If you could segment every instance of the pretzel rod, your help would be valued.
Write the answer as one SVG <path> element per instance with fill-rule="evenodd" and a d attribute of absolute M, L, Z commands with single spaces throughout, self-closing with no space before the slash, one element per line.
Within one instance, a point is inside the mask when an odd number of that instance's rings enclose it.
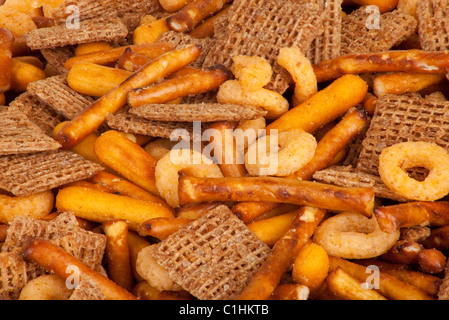
<path fill-rule="evenodd" d="M 400 50 L 371 53 L 351 53 L 329 60 L 314 65 L 314 70 L 318 82 L 323 82 L 335 79 L 347 74 L 358 74 L 374 72 L 402 72 L 432 74 L 445 74 L 449 69 L 449 52 L 445 51 L 436 52 L 411 49 L 413 50 Z"/>
<path fill-rule="evenodd" d="M 310 180 L 315 172 L 324 168 L 330 163 L 339 152 L 345 148 L 352 139 L 364 129 L 367 124 L 367 116 L 363 110 L 356 109 L 352 109 L 344 116 L 340 122 L 326 133 L 318 142 L 314 157 L 303 167 L 288 178 L 303 180 Z"/>
<path fill-rule="evenodd" d="M 125 220 L 108 220 L 102 224 L 102 227 L 106 236 L 106 257 L 108 269 L 108 274 L 109 278 L 122 287 L 129 291 L 131 291 L 134 284 L 134 280 L 131 265 L 128 244 L 128 225 Z"/>
<path fill-rule="evenodd" d="M 65 280 L 70 277 L 73 276 L 71 271 L 67 274 L 67 270 L 73 270 L 74 265 L 79 271 L 79 277 L 88 277 L 94 281 L 101 289 L 107 300 L 136 300 L 137 298 L 129 292 L 106 277 L 99 273 L 91 269 L 68 253 L 62 248 L 46 240 L 38 239 L 31 242 L 24 250 L 23 255 L 26 260 L 36 263 L 41 266 L 43 266 L 46 270 L 50 270 L 60 277 Z"/>
<path fill-rule="evenodd" d="M 237 148 L 236 142 L 232 134 L 232 129 L 235 129 L 236 124 L 232 124 L 228 122 L 217 122 L 209 126 L 208 129 L 217 130 L 220 132 L 222 140 L 215 139 L 215 137 L 211 135 L 210 144 L 214 151 L 214 156 L 217 160 L 222 172 L 225 177 L 243 177 L 247 175 L 247 172 L 244 164 L 238 162 L 238 159 L 242 159 L 242 155 L 238 153 L 239 151 Z"/>
<path fill-rule="evenodd" d="M 178 70 L 194 61 L 200 56 L 201 46 L 192 45 L 181 49 L 175 49 L 157 58 L 137 71 L 130 77 L 118 86 L 97 100 L 79 115 L 64 126 L 54 137 L 65 149 L 69 149 L 80 142 L 89 134 L 97 130 L 106 119 L 109 114 L 113 114 L 126 104 L 127 96 L 128 92 L 133 89 L 149 85 L 166 76 Z"/>
<path fill-rule="evenodd" d="M 204 93 L 218 88 L 222 83 L 230 78 L 230 73 L 227 69 L 220 65 L 217 65 L 210 68 L 187 74 L 183 76 L 179 76 L 171 79 L 167 79 L 163 81 L 144 88 L 140 88 L 131 90 L 128 95 L 128 102 L 131 107 L 138 107 L 144 105 L 165 103 L 184 96 Z"/>
<path fill-rule="evenodd" d="M 291 225 L 282 238 L 277 241 L 269 255 L 248 284 L 237 298 L 237 300 L 261 300 L 268 299 L 275 290 L 282 276 L 286 271 L 299 251 L 312 235 L 317 226 L 325 216 L 326 210 L 306 206 L 298 209 L 297 216 L 293 221 Z"/>
<path fill-rule="evenodd" d="M 65 62 L 64 66 L 66 70 L 70 70 L 72 67 L 78 63 L 86 63 L 86 62 L 104 65 L 117 61 L 124 52 L 129 49 L 135 52 L 146 56 L 151 59 L 157 58 L 159 56 L 173 49 L 173 44 L 166 42 L 161 42 L 159 43 L 155 43 L 137 44 L 128 46 L 124 46 L 107 50 L 100 51 L 88 53 L 81 55 L 76 56 L 69 59 Z"/>
<path fill-rule="evenodd" d="M 192 203 L 220 201 L 256 201 L 286 203 L 311 206 L 338 211 L 349 211 L 358 212 L 368 217 L 372 217 L 374 202 L 374 193 L 372 188 L 348 188 L 307 181 L 301 181 L 289 179 L 273 177 L 207 178 L 200 178 L 188 176 L 182 176 L 179 180 L 179 199 L 181 205 Z"/>
<path fill-rule="evenodd" d="M 382 259 L 388 262 L 400 264 L 413 264 L 417 262 L 418 258 L 418 253 L 424 249 L 422 245 L 417 242 L 413 241 L 405 240 L 402 239 L 397 241 L 386 253 L 382 254 Z"/>
<path fill-rule="evenodd" d="M 273 217 L 252 222 L 247 225 L 250 230 L 255 233 L 258 238 L 271 247 L 279 240 L 288 229 L 295 218 L 297 214 L 297 211 L 294 211 L 278 215 Z"/>
<path fill-rule="evenodd" d="M 134 277 L 137 281 L 141 281 L 144 279 L 137 273 L 136 269 L 136 265 L 137 257 L 140 251 L 148 246 L 150 246 L 150 244 L 145 238 L 141 236 L 136 232 L 132 230 L 128 230 L 128 244 L 130 259 L 131 266 Z"/>
<path fill-rule="evenodd" d="M 244 223 L 248 223 L 270 210 L 276 208 L 280 203 L 268 202 L 257 202 L 251 201 L 249 202 L 244 202 L 236 203 L 232 208 L 233 213 L 237 215 Z"/>
<path fill-rule="evenodd" d="M 329 86 L 319 91 L 306 101 L 291 109 L 266 127 L 268 132 L 273 129 L 277 129 L 280 132 L 295 128 L 302 129 L 307 132 L 312 133 L 327 123 L 332 121 L 352 108 L 361 102 L 366 95 L 368 87 L 365 81 L 358 76 L 350 75 L 345 75 L 331 83 Z"/>
<path fill-rule="evenodd" d="M 11 62 L 13 50 L 14 38 L 12 34 L 9 30 L 4 28 L 0 28 L 0 70 L 3 70 L 0 74 L 0 93 L 3 93 L 9 90 L 11 85 Z"/>
<path fill-rule="evenodd" d="M 449 224 L 449 202 L 443 201 L 428 202 L 418 201 L 417 202 L 403 203 L 395 205 L 376 207 L 374 210 L 374 214 L 378 222 L 381 229 L 385 232 L 394 232 L 400 228 L 416 226 L 420 225 L 421 226 L 427 225 L 436 226 L 444 226 Z"/>
<path fill-rule="evenodd" d="M 195 0 L 184 7 L 172 15 L 167 19 L 167 23 L 170 28 L 175 31 L 180 32 L 189 33 L 202 21 L 217 12 L 221 10 L 228 0 Z"/>
<path fill-rule="evenodd" d="M 449 249 L 449 226 L 444 226 L 432 229 L 430 234 L 422 243 L 422 245 L 426 248 L 434 248 L 445 251 Z"/>
<path fill-rule="evenodd" d="M 127 48 L 118 60 L 117 65 L 118 68 L 133 72 L 137 71 L 140 68 L 151 61 L 151 59 L 146 56 L 142 54 L 139 54 L 133 51 L 129 48 Z"/>
<path fill-rule="evenodd" d="M 211 203 L 201 203 L 189 205 L 184 206 L 176 208 L 175 217 L 179 218 L 192 219 L 196 219 L 213 209 L 222 204 L 219 202 L 213 202 Z"/>
<path fill-rule="evenodd" d="M 150 219 L 146 221 L 139 225 L 137 232 L 142 236 L 150 236 L 163 240 L 173 233 L 185 227 L 194 220 L 190 219 L 184 218 L 176 218 L 156 218 Z"/>
<path fill-rule="evenodd" d="M 109 130 L 97 138 L 94 149 L 95 153 L 100 161 L 110 168 L 119 173 L 124 177 L 138 186 L 158 197 L 159 194 L 156 186 L 155 175 L 155 169 L 157 161 L 141 147 L 129 139 L 121 132 L 113 130 Z"/>
<path fill-rule="evenodd" d="M 378 274 L 379 280 L 378 282 L 379 286 L 377 290 L 384 296 L 389 299 L 396 300 L 434 300 L 434 298 L 422 290 L 405 282 L 400 280 L 381 270 Z M 330 256 L 329 259 L 330 264 L 329 267 L 330 271 L 335 270 L 339 266 L 347 273 L 362 283 L 366 282 L 371 274 L 366 270 L 370 271 L 365 266 L 346 260 Z"/>
<path fill-rule="evenodd" d="M 214 36 L 214 27 L 216 22 L 219 18 L 223 16 L 229 11 L 230 5 L 225 4 L 221 10 L 217 13 L 211 17 L 205 20 L 195 27 L 189 34 L 191 36 L 195 38 L 199 38 L 201 39 Z"/>

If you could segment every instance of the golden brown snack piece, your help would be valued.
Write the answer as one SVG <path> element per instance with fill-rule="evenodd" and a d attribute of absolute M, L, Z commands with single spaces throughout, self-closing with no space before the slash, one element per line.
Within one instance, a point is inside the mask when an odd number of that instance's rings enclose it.
<path fill-rule="evenodd" d="M 214 26 L 217 21 L 226 14 L 230 8 L 230 5 L 226 4 L 225 4 L 222 9 L 211 17 L 206 19 L 195 27 L 189 34 L 191 36 L 195 38 L 202 38 L 213 37 L 214 35 Z"/>
<path fill-rule="evenodd" d="M 199 46 L 192 45 L 181 49 L 173 50 L 159 57 L 137 71 L 130 77 L 118 86 L 97 100 L 82 113 L 61 129 L 56 136 L 55 139 L 61 143 L 64 148 L 70 148 L 80 142 L 85 137 L 99 128 L 106 119 L 109 114 L 113 114 L 126 104 L 127 95 L 130 90 L 148 85 L 155 82 L 159 79 L 180 69 L 198 58 L 201 50 Z"/>
<path fill-rule="evenodd" d="M 248 228 L 255 233 L 258 238 L 271 247 L 279 240 L 288 229 L 293 221 L 297 214 L 296 210 L 288 213 L 281 214 L 271 217 L 264 219 L 260 219 L 247 224 Z"/>
<path fill-rule="evenodd" d="M 120 69 L 103 66 L 93 63 L 81 63 L 81 62 L 74 65 L 67 74 L 67 81 L 69 86 L 74 90 L 80 93 L 98 98 L 106 94 L 124 81 L 132 75 L 132 72 Z"/>
<path fill-rule="evenodd" d="M 373 5 L 378 7 L 380 12 L 382 13 L 387 12 L 393 10 L 396 6 L 398 2 L 398 0 L 344 0 L 342 5 L 360 5 L 364 6 Z"/>
<path fill-rule="evenodd" d="M 36 81 L 45 79 L 46 75 L 44 71 L 38 67 L 30 63 L 22 61 L 14 57 L 11 60 L 10 89 L 15 91 L 22 92 L 26 91 L 28 85 Z"/>
<path fill-rule="evenodd" d="M 261 300 L 269 298 L 276 288 L 282 276 L 298 253 L 312 235 L 315 229 L 324 217 L 326 210 L 306 206 L 298 210 L 298 214 L 282 238 L 277 241 L 272 250 L 262 265 L 246 287 L 237 298 L 239 300 Z"/>
<path fill-rule="evenodd" d="M 449 224 L 449 203 L 445 201 L 425 202 L 418 201 L 416 202 L 403 203 L 389 206 L 379 206 L 374 209 L 374 213 L 381 229 L 385 232 L 394 232 L 400 228 L 415 226 L 419 225 L 442 226 Z"/>
<path fill-rule="evenodd" d="M 277 129 L 280 132 L 293 128 L 299 128 L 312 133 L 327 123 L 334 120 L 339 116 L 362 101 L 366 94 L 368 87 L 365 81 L 359 77 L 352 75 L 346 75 L 333 82 L 323 90 L 319 91 L 305 102 L 291 109 L 279 118 L 267 126 L 267 132 L 273 129 Z"/>
<path fill-rule="evenodd" d="M 433 248 L 431 249 L 425 249 L 420 251 L 417 255 L 417 260 L 418 268 L 423 272 L 431 274 L 437 274 L 441 273 L 444 269 L 446 264 L 446 256 L 439 250 Z"/>
<path fill-rule="evenodd" d="M 136 269 L 136 265 L 137 257 L 140 251 L 146 247 L 151 245 L 149 241 L 145 238 L 139 235 L 136 231 L 130 230 L 128 230 L 128 238 L 127 236 L 128 244 L 130 261 L 133 274 L 135 280 L 137 281 L 141 281 L 143 280 L 137 272 Z"/>
<path fill-rule="evenodd" d="M 329 259 L 328 254 L 323 247 L 309 240 L 299 251 L 293 263 L 292 276 L 295 282 L 306 286 L 313 292 L 317 291 L 323 283 L 328 275 L 329 269 Z"/>
<path fill-rule="evenodd" d="M 271 300 L 307 300 L 309 296 L 310 291 L 308 287 L 304 285 L 296 284 L 284 283 L 286 284 L 279 284 L 269 298 Z"/>
<path fill-rule="evenodd" d="M 72 270 L 68 273 L 66 272 L 75 266 L 79 272 L 80 277 L 86 276 L 91 278 L 100 288 L 108 300 L 136 300 L 136 297 L 103 275 L 91 269 L 69 254 L 62 248 L 46 240 L 34 240 L 24 249 L 24 258 L 28 261 L 34 262 L 52 271 L 61 278 L 65 280 L 72 275 Z"/>
<path fill-rule="evenodd" d="M 382 254 L 382 258 L 386 261 L 391 263 L 404 264 L 413 264 L 417 262 L 418 257 L 418 253 L 424 249 L 424 248 L 420 243 L 412 241 L 404 240 L 398 240 L 388 251 Z"/>
<path fill-rule="evenodd" d="M 147 281 L 143 280 L 138 283 L 133 289 L 133 294 L 137 296 L 141 300 L 192 300 L 193 298 L 188 292 L 184 291 L 173 291 L 163 290 L 161 291 L 151 286 Z"/>
<path fill-rule="evenodd" d="M 446 74 L 449 68 L 448 57 L 449 53 L 445 52 L 432 52 L 414 49 L 409 50 L 398 50 L 375 53 L 351 53 L 314 65 L 314 70 L 318 82 L 323 82 L 335 79 L 347 74 L 359 74 L 373 72 L 402 72 L 432 74 Z"/>
<path fill-rule="evenodd" d="M 159 204 L 131 198 L 131 197 L 113 194 L 106 192 L 99 191 L 95 189 L 82 187 L 68 187 L 60 190 L 56 198 L 56 208 L 62 212 L 70 211 L 75 213 L 79 217 L 92 221 L 101 223 L 113 219 L 119 219 L 128 220 L 130 230 L 136 230 L 141 223 L 153 217 L 173 217 L 173 213 L 168 209 Z"/>
<path fill-rule="evenodd" d="M 445 251 L 449 248 L 449 226 L 441 226 L 443 227 L 438 227 L 431 229 L 430 235 L 425 239 L 422 241 L 422 245 L 426 248 L 435 248 L 440 250 Z"/>
<path fill-rule="evenodd" d="M 50 274 L 48 275 L 43 275 L 33 279 L 26 284 L 22 289 L 19 296 L 18 300 L 67 300 L 72 293 L 73 289 L 68 289 L 64 280 L 56 275 Z"/>
<path fill-rule="evenodd" d="M 11 61 L 13 49 L 14 38 L 10 30 L 4 28 L 0 28 L 0 68 L 2 72 L 0 76 L 0 93 L 3 93 L 9 90 L 11 85 Z"/>
<path fill-rule="evenodd" d="M 102 228 L 106 236 L 106 249 L 105 254 L 107 263 L 108 277 L 117 284 L 129 291 L 131 291 L 134 285 L 134 280 L 131 266 L 129 249 L 128 244 L 128 223 L 124 220 L 110 220 L 102 223 Z"/>
<path fill-rule="evenodd" d="M 370 188 L 345 188 L 324 184 L 307 181 L 300 181 L 282 178 L 269 177 L 211 178 L 199 178 L 187 176 L 182 176 L 179 180 L 179 197 L 181 205 L 192 203 L 220 201 L 256 201 L 286 203 L 314 206 L 332 210 L 344 210 L 358 212 L 366 216 L 371 217 L 373 212 L 374 200 L 374 191 Z"/>
<path fill-rule="evenodd" d="M 25 196 L 11 196 L 0 194 L 0 223 L 10 223 L 16 217 L 20 215 L 39 219 L 47 215 L 52 211 L 55 199 L 54 193 L 50 190 L 48 190 Z"/>
<path fill-rule="evenodd" d="M 164 17 L 157 20 L 147 23 L 141 24 L 134 30 L 133 35 L 133 43 L 136 44 L 154 43 L 158 41 L 158 40 L 162 34 L 171 30 L 166 22 L 168 17 Z"/>
<path fill-rule="evenodd" d="M 412 92 L 417 92 L 434 84 L 440 83 L 445 79 L 445 75 L 422 74 L 416 73 L 408 73 L 402 72 L 400 73 L 395 73 L 380 75 L 376 76 L 373 81 L 373 91 L 376 96 L 379 97 L 386 94 L 400 94 Z"/>
<path fill-rule="evenodd" d="M 95 143 L 95 153 L 102 163 L 119 173 L 127 179 L 140 187 L 153 194 L 158 195 L 154 176 L 157 160 L 151 156 L 141 147 L 129 139 L 121 132 L 113 130 L 109 130 L 98 137 Z"/>
<path fill-rule="evenodd" d="M 192 31 L 196 25 L 197 25 L 202 21 L 217 12 L 221 10 L 228 0 L 194 0 L 169 17 L 167 21 L 168 26 L 174 31 L 188 33 Z"/>
<path fill-rule="evenodd" d="M 224 82 L 230 78 L 230 72 L 222 66 L 218 65 L 213 67 L 202 70 L 182 76 L 175 77 L 147 87 L 131 90 L 128 94 L 128 102 L 130 106 L 134 108 L 144 105 L 165 103 L 184 96 L 204 93 L 216 89 Z"/>
<path fill-rule="evenodd" d="M 114 48 L 107 50 L 100 51 L 88 53 L 81 55 L 76 56 L 71 58 L 66 61 L 64 65 L 67 70 L 69 70 L 78 63 L 93 63 L 102 65 L 106 65 L 113 62 L 118 60 L 125 51 L 129 49 L 136 53 L 144 55 L 151 59 L 157 58 L 159 56 L 173 49 L 173 45 L 164 41 L 159 43 L 155 43 L 135 45 L 125 46 Z"/>
<path fill-rule="evenodd" d="M 336 295 L 340 298 L 344 300 L 387 300 L 386 298 L 373 289 L 366 289 L 362 288 L 361 283 L 356 279 L 344 271 L 341 267 L 337 267 L 336 269 L 332 271 L 326 279 L 326 283 L 329 289 Z"/>
<path fill-rule="evenodd" d="M 164 10 L 171 12 L 173 12 L 177 11 L 181 9 L 189 3 L 193 1 L 194 0 L 159 0 L 160 4 Z"/>

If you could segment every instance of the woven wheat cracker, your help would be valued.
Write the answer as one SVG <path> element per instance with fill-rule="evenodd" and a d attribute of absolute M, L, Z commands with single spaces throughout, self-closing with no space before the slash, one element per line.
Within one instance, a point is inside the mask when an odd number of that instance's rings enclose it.
<path fill-rule="evenodd" d="M 227 67 L 232 66 L 232 58 L 237 55 L 259 56 L 264 58 L 273 66 L 273 76 L 271 82 L 265 87 L 280 93 L 284 93 L 292 82 L 291 76 L 276 61 L 280 48 L 296 46 L 300 48 L 303 53 L 307 53 L 309 47 L 314 39 L 323 32 L 323 28 L 321 16 L 322 12 L 315 3 L 311 3 L 302 5 L 287 1 L 263 0 L 235 0 L 228 12 L 215 28 L 216 32 L 217 44 L 206 56 L 203 66 L 209 67 L 215 64 L 221 64 Z"/>
<path fill-rule="evenodd" d="M 63 47 L 67 46 L 100 41 L 113 42 L 126 38 L 128 34 L 128 30 L 119 17 L 106 19 L 100 18 L 102 19 L 92 19 L 80 21 L 78 27 L 68 27 L 64 24 L 46 28 L 37 29 L 27 33 L 27 45 L 33 50 Z"/>
<path fill-rule="evenodd" d="M 385 51 L 402 42 L 416 31 L 417 22 L 415 18 L 398 10 L 381 14 L 378 21 L 375 15 L 370 11 L 368 6 L 363 6 L 342 18 L 341 54 L 356 53 L 364 53 Z"/>
<path fill-rule="evenodd" d="M 49 77 L 45 79 L 33 82 L 28 87 L 28 92 L 36 97 L 40 100 L 53 108 L 58 113 L 68 119 L 72 119 L 74 118 L 83 111 L 95 101 L 92 97 L 78 93 L 69 86 L 67 82 L 67 75 L 59 75 L 57 76 Z"/>
<path fill-rule="evenodd" d="M 62 47 L 53 48 L 45 49 L 41 49 L 40 51 L 42 55 L 46 61 L 48 65 L 50 65 L 53 71 L 58 74 L 67 74 L 68 70 L 64 66 L 67 60 L 75 55 L 75 50 L 74 46 L 66 46 Z"/>
<path fill-rule="evenodd" d="M 20 250 L 17 250 L 13 252 L 0 252 L 0 300 L 17 300 L 20 294 L 20 290 L 24 287 L 27 281 L 26 263 L 23 261 Z"/>
<path fill-rule="evenodd" d="M 184 228 L 173 234 L 168 238 L 155 246 L 154 257 L 161 266 L 166 269 L 173 280 L 198 299 L 206 299 L 215 300 L 236 298 L 256 272 L 270 252 L 270 248 L 245 226 L 242 221 L 235 216 L 228 207 L 221 205 L 202 216 Z"/>
<path fill-rule="evenodd" d="M 80 155 L 67 150 L 57 150 L 30 154 L 5 156 L 0 157 L 0 170 L 2 174 L 0 177 L 0 188 L 5 190 L 17 196 L 24 196 L 55 188 L 68 183 L 85 179 L 105 169 L 100 165 L 91 161 L 87 160 Z"/>
<path fill-rule="evenodd" d="M 324 12 L 322 16 L 324 31 L 321 35 L 317 36 L 312 42 L 306 56 L 314 64 L 319 63 L 322 61 L 329 60 L 338 57 L 341 51 L 342 16 L 342 0 L 316 0 L 320 8 Z"/>
<path fill-rule="evenodd" d="M 421 46 L 423 50 L 434 51 L 442 51 L 449 50 L 449 0 L 423 0 L 416 3 L 416 10 L 418 22 L 418 33 Z"/>
<path fill-rule="evenodd" d="M 214 104 L 168 104 L 144 105 L 137 108 L 132 108 L 129 112 L 149 120 L 162 121 L 172 121 L 187 122 L 200 121 L 204 122 L 227 121 L 253 120 L 266 115 L 266 111 L 260 108 L 249 106 L 244 106 L 229 104 L 222 104 L 218 103 Z"/>
<path fill-rule="evenodd" d="M 371 121 L 370 126 L 366 133 L 366 138 L 363 140 L 362 147 L 356 169 L 362 171 L 378 176 L 378 167 L 379 155 L 384 148 L 400 142 L 413 141 L 417 141 L 434 142 L 449 151 L 449 102 L 426 99 L 417 94 L 405 94 L 403 95 L 386 95 L 378 99 L 376 103 L 376 109 Z"/>
<path fill-rule="evenodd" d="M 377 197 L 389 199 L 402 202 L 409 201 L 403 197 L 398 195 L 386 186 L 378 175 L 373 175 L 363 172 L 354 170 L 351 166 L 333 166 L 316 172 L 315 173 L 312 178 L 320 182 L 345 187 L 364 187 L 373 188 L 374 192 Z"/>
<path fill-rule="evenodd" d="M 0 111 L 0 155 L 8 155 L 30 153 L 57 150 L 62 146 L 44 132 L 23 113 L 16 109 L 2 108 Z"/>

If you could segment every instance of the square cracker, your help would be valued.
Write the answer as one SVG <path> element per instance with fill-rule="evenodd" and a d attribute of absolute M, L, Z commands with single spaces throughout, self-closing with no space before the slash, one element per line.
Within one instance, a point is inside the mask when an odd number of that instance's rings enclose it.
<path fill-rule="evenodd" d="M 266 87 L 279 93 L 284 93 L 292 82 L 291 75 L 276 62 L 279 51 L 282 47 L 298 46 L 305 55 L 313 40 L 323 32 L 322 17 L 322 12 L 316 3 L 299 4 L 288 1 L 266 0 L 235 0 L 224 18 L 219 19 L 219 26 L 215 27 L 216 32 L 217 44 L 206 56 L 203 66 L 209 67 L 215 64 L 221 64 L 229 68 L 232 64 L 232 58 L 237 55 L 259 56 L 265 58 L 273 67 L 273 76 L 271 81 Z"/>
<path fill-rule="evenodd" d="M 59 149 L 62 146 L 56 141 L 45 133 L 22 112 L 20 110 L 8 108 L 2 108 L 0 111 L 0 155 L 8 155 L 30 153 L 45 151 L 50 151 Z"/>
<path fill-rule="evenodd" d="M 3 189 L 17 196 L 24 196 L 55 188 L 68 183 L 85 179 L 105 169 L 100 165 L 91 161 L 87 160 L 80 155 L 74 152 L 62 149 L 55 151 L 49 151 L 30 154 L 16 155 L 12 155 L 0 157 L 0 171 L 2 174 L 0 177 L 0 189 Z"/>
<path fill-rule="evenodd" d="M 227 206 L 221 205 L 191 223 L 186 227 L 173 234 L 163 241 L 155 245 L 153 251 L 155 260 L 167 270 L 172 280 L 199 299 L 207 300 L 232 299 L 237 297 L 257 271 L 270 252 L 270 248 L 259 239 L 241 220 L 237 218 Z"/>
<path fill-rule="evenodd" d="M 444 51 L 449 50 L 449 0 L 422 0 L 417 2 L 416 8 L 418 23 L 418 32 L 421 46 L 423 50 L 432 51 Z"/>
<path fill-rule="evenodd" d="M 409 141 L 423 141 L 435 143 L 449 151 L 449 102 L 445 101 L 433 100 L 424 98 L 417 94 L 405 94 L 403 95 L 388 95 L 378 98 L 375 111 L 363 142 L 356 168 L 359 171 L 366 172 L 375 175 L 379 175 L 378 168 L 379 156 L 383 149 L 397 143 Z"/>

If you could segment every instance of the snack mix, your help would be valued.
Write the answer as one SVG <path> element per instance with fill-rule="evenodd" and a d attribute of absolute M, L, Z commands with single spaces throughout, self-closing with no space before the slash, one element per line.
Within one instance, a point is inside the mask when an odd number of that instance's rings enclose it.
<path fill-rule="evenodd" d="M 0 300 L 449 300 L 449 86 L 449 0 L 0 0 Z"/>

